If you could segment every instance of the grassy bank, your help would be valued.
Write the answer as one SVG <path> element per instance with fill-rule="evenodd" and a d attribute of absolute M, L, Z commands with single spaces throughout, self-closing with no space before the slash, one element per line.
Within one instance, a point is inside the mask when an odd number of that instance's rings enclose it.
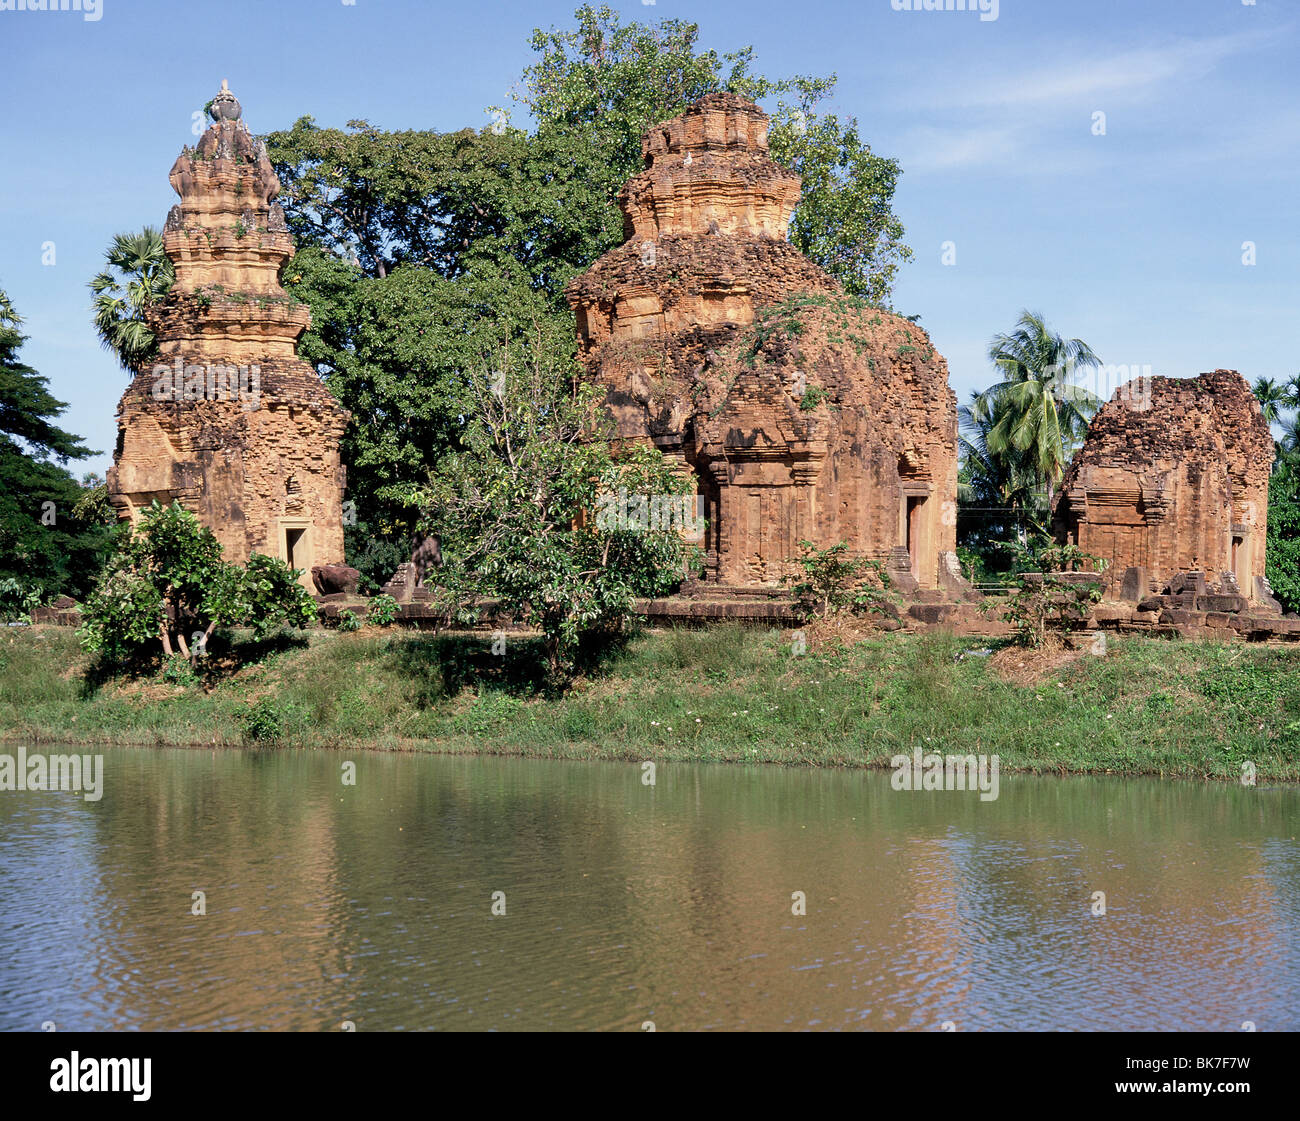
<path fill-rule="evenodd" d="M 261 743 L 532 755 L 558 758 L 735 761 L 842 766 L 886 765 L 890 756 L 914 749 L 998 753 L 1004 770 L 1146 774 L 1239 780 L 1243 761 L 1253 761 L 1260 780 L 1300 781 L 1300 650 L 1136 639 L 1112 641 L 1106 657 L 1079 656 L 1055 667 L 1008 648 L 991 657 L 962 655 L 986 642 L 937 634 L 884 634 L 849 648 L 829 647 L 793 657 L 788 636 L 731 627 L 645 633 L 562 697 L 546 697 L 533 677 L 539 656 L 529 639 L 511 639 L 504 656 L 492 656 L 487 635 L 313 631 L 309 641 L 269 650 L 260 663 L 218 672 L 204 684 L 174 685 L 157 677 L 86 681 L 87 663 L 71 631 L 59 628 L 12 629 L 0 639 L 0 736 L 9 741 L 169 745 Z"/>

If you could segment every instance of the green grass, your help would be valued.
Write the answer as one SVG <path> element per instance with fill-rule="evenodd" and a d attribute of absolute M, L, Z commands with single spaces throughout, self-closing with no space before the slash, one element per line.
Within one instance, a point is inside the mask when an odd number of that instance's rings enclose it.
<path fill-rule="evenodd" d="M 262 648 L 262 660 L 195 686 L 177 686 L 155 675 L 90 682 L 73 632 L 59 628 L 13 629 L 0 638 L 0 737 L 9 740 L 165 745 L 270 743 L 594 759 L 734 761 L 837 766 L 879 766 L 912 749 L 998 754 L 1004 769 L 1240 779 L 1243 761 L 1254 762 L 1260 780 L 1300 781 L 1300 649 L 1136 639 L 1112 640 L 1106 658 L 1084 657 L 1030 685 L 1007 684 L 984 658 L 957 655 L 984 642 L 941 634 L 886 634 L 852 648 L 792 655 L 787 635 L 723 626 L 643 633 L 559 698 L 542 688 L 540 653 L 531 639 L 511 637 L 504 657 L 492 656 L 488 635 L 313 631 L 308 642 Z"/>

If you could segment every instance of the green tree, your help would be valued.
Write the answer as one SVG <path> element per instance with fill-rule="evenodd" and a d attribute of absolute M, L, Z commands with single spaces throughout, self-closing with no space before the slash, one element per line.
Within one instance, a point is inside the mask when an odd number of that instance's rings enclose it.
<path fill-rule="evenodd" d="M 1260 376 L 1254 383 L 1253 392 L 1260 404 L 1265 420 L 1271 425 L 1279 420 L 1281 408 L 1288 407 L 1289 401 L 1287 386 L 1278 384 L 1275 379 Z"/>
<path fill-rule="evenodd" d="M 516 129 L 439 133 L 431 131 L 384 132 L 364 121 L 349 121 L 348 131 L 318 128 L 310 117 L 302 117 L 290 129 L 271 133 L 264 139 L 283 188 L 279 200 L 298 246 L 316 246 L 351 266 L 359 278 L 384 279 L 398 267 L 420 267 L 448 280 L 470 273 L 500 272 L 520 278 L 563 308 L 562 285 L 608 247 L 603 198 L 594 186 L 590 154 L 570 137 L 531 137 Z M 290 276 L 299 270 L 296 261 L 288 266 Z"/>
<path fill-rule="evenodd" d="M 641 137 L 649 127 L 671 118 L 708 93 L 726 90 L 757 100 L 775 99 L 769 140 L 773 158 L 804 177 L 803 198 L 790 224 L 791 243 L 838 278 L 849 291 L 883 304 L 888 298 L 899 263 L 912 257 L 891 204 L 900 169 L 895 161 L 876 156 L 862 139 L 856 118 L 843 119 L 819 110 L 835 89 L 836 79 L 799 76 L 775 81 L 752 73 L 753 51 L 749 46 L 721 56 L 714 50 L 700 51 L 698 25 L 670 18 L 649 26 L 634 22 L 623 24 L 611 7 L 583 5 L 575 13 L 576 28 L 534 31 L 531 44 L 539 59 L 525 69 L 521 87 L 513 96 L 531 112 L 540 138 L 559 136 L 578 139 L 582 151 L 604 157 L 588 163 L 588 173 L 604 194 L 605 249 L 623 240 L 622 220 L 615 203 L 625 181 L 642 169 Z"/>
<path fill-rule="evenodd" d="M 63 464 L 95 454 L 78 438 L 53 423 L 67 407 L 48 392 L 48 380 L 20 359 L 20 350 L 27 337 L 20 332 L 22 321 L 5 293 L 0 290 L 0 579 L 9 579 L 40 601 L 62 592 L 79 598 L 89 586 L 111 548 L 112 534 L 99 512 L 81 506 L 87 494 Z"/>
<path fill-rule="evenodd" d="M 267 136 L 268 150 L 281 179 L 287 222 L 302 247 L 281 277 L 286 289 L 309 304 L 313 319 L 298 348 L 353 417 L 341 447 L 349 469 L 349 498 L 356 503 L 357 521 L 345 530 L 347 558 L 371 585 L 381 584 L 410 553 L 416 512 L 405 504 L 410 489 L 444 453 L 460 446 L 468 383 L 464 372 L 503 323 L 517 334 L 536 320 L 554 321 L 547 333 L 568 355 L 574 348 L 571 314 L 561 295 L 564 283 L 605 249 L 601 224 L 605 205 L 582 161 L 588 156 L 572 138 L 537 139 L 516 130 L 385 133 L 355 120 L 346 131 L 321 129 L 304 117 L 290 130 Z"/>
<path fill-rule="evenodd" d="M 1300 373 L 1297 373 L 1287 380 L 1283 388 L 1285 395 L 1283 403 L 1287 408 L 1300 409 Z"/>
<path fill-rule="evenodd" d="M 471 399 L 469 374 L 502 330 L 517 340 L 541 321 L 563 354 L 572 354 L 574 346 L 570 317 L 556 312 L 545 295 L 533 289 L 523 272 L 477 268 L 450 281 L 431 269 L 403 265 L 374 278 L 315 247 L 302 250 L 285 270 L 284 287 L 310 304 L 314 323 L 299 345 L 300 355 L 314 365 L 331 391 L 353 414 L 340 448 L 348 470 L 348 495 L 357 505 L 357 524 L 347 528 L 348 560 L 372 583 L 382 583 L 401 561 L 409 559 L 418 511 L 409 502 L 411 489 L 444 454 L 461 446 Z"/>
<path fill-rule="evenodd" d="M 996 455 L 990 447 L 990 434 L 996 430 L 1012 406 L 1008 400 L 973 391 L 969 405 L 959 407 L 959 448 L 962 460 L 958 481 L 958 537 L 961 544 L 979 555 L 982 569 L 989 571 L 1004 570 L 1011 562 L 1004 545 L 1013 538 L 1023 546 L 1027 545 L 1031 531 L 1040 536 L 1046 535 L 1049 514 L 1044 491 L 1031 455 L 1009 446 Z"/>
<path fill-rule="evenodd" d="M 1294 456 L 1300 452 L 1300 416 L 1292 416 L 1283 420 L 1281 424 L 1282 432 L 1282 437 L 1279 443 L 1280 453 L 1285 456 Z"/>
<path fill-rule="evenodd" d="M 174 282 L 173 266 L 164 251 L 162 234 L 156 229 L 147 225 L 141 232 L 115 235 L 105 254 L 107 267 L 89 282 L 93 297 L 93 323 L 105 348 L 113 352 L 125 370 L 134 373 L 154 358 L 158 343 L 144 319 L 145 309 L 166 294 Z"/>
<path fill-rule="evenodd" d="M 298 573 L 277 559 L 254 554 L 243 567 L 225 562 L 215 535 L 177 502 L 166 508 L 154 502 L 111 558 L 83 609 L 83 622 L 79 633 L 83 646 L 110 665 L 120 665 L 155 641 L 169 660 L 176 652 L 192 661 L 204 654 L 208 640 L 218 626 L 249 625 L 260 638 L 284 625 L 305 627 L 317 617 L 314 600 L 297 581 Z"/>
<path fill-rule="evenodd" d="M 474 400 L 460 449 L 445 456 L 415 497 L 425 512 L 426 527 L 441 537 L 444 563 L 438 578 L 454 608 L 481 596 L 496 597 L 516 619 L 543 632 L 551 673 L 560 679 L 571 672 L 582 640 L 612 635 L 623 627 L 635 597 L 662 594 L 678 586 L 688 554 L 679 521 L 627 513 L 620 503 L 627 494 L 636 510 L 656 509 L 683 510 L 682 497 L 693 510 L 688 486 L 667 468 L 657 450 L 635 448 L 615 458 L 606 439 L 596 438 L 602 392 L 575 380 L 576 366 L 541 326 L 532 338 L 520 343 L 503 330 L 500 343 L 475 369 L 470 385 Z"/>
<path fill-rule="evenodd" d="M 996 335 L 989 346 L 989 358 L 1002 375 L 1001 381 L 983 392 L 996 418 L 985 439 L 989 454 L 1008 459 L 1012 464 L 1031 464 L 1038 482 L 1046 492 L 1048 509 L 1052 505 L 1055 489 L 1064 472 L 1069 457 L 1082 439 L 1092 415 L 1103 405 L 1100 399 L 1087 389 L 1068 380 L 1079 372 L 1100 366 L 1100 360 L 1088 346 L 1078 338 L 1066 340 L 1049 329 L 1042 315 L 1025 310 L 1012 333 Z"/>
<path fill-rule="evenodd" d="M 1283 456 L 1270 479 L 1266 555 L 1266 575 L 1276 597 L 1288 612 L 1300 612 L 1300 456 Z"/>
<path fill-rule="evenodd" d="M 792 104 L 780 101 L 769 133 L 772 158 L 802 176 L 802 197 L 791 219 L 789 238 L 794 245 L 838 280 L 847 291 L 881 305 L 888 304 L 899 265 L 912 259 L 912 250 L 903 243 L 904 227 L 891 207 L 901 168 L 896 160 L 875 155 L 861 136 L 856 116 L 842 122 L 837 115 L 818 113 L 818 105 L 833 92 L 835 81 L 799 78 L 790 82 L 797 95 Z"/>

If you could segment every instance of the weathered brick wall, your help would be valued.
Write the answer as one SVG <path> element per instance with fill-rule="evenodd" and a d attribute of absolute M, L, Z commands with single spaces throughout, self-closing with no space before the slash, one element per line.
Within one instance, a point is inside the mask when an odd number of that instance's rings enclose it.
<path fill-rule="evenodd" d="M 766 116 L 756 105 L 732 94 L 714 94 L 644 136 L 645 169 L 621 193 L 628 242 L 603 257 L 565 291 L 576 315 L 581 356 L 591 376 L 604 384 L 617 439 L 651 442 L 694 477 L 707 505 L 709 574 L 724 584 L 771 584 L 793 570 L 801 538 L 824 547 L 845 539 L 857 554 L 895 561 L 923 587 L 940 582 L 940 552 L 954 550 L 957 455 L 956 398 L 947 385 L 947 366 L 917 325 L 845 296 L 836 281 L 785 241 L 800 179 L 769 159 Z"/>
<path fill-rule="evenodd" d="M 174 287 L 146 317 L 160 342 L 157 362 L 139 371 L 120 401 L 114 465 L 108 477 L 110 496 L 122 517 L 133 519 L 154 499 L 166 504 L 177 498 L 215 532 L 228 560 L 243 562 L 253 551 L 280 557 L 304 568 L 343 561 L 342 495 L 346 479 L 338 444 L 348 417 L 308 364 L 295 357 L 297 340 L 310 321 L 308 308 L 286 294 L 278 282 L 279 269 L 294 253 L 281 208 L 273 201 L 280 188 L 263 147 L 237 118 L 217 121 L 175 161 L 170 178 L 182 201 L 167 218 L 163 242 L 177 274 Z"/>
<path fill-rule="evenodd" d="M 1244 595 L 1257 598 L 1256 578 L 1264 575 L 1268 482 L 1274 444 L 1260 407 L 1245 380 L 1235 371 L 1219 370 L 1190 379 L 1152 378 L 1123 388 L 1099 411 L 1064 478 L 1053 518 L 1057 536 L 1107 560 L 1112 581 L 1132 565 L 1148 569 L 1154 581 L 1166 584 L 1176 573 L 1202 571 L 1214 583 L 1233 572 Z"/>

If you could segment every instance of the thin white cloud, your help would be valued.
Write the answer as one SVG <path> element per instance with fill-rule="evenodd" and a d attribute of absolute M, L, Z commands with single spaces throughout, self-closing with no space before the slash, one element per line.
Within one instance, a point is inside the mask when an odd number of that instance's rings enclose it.
<path fill-rule="evenodd" d="M 1017 156 L 1021 146 L 1015 130 L 1007 128 L 939 128 L 927 126 L 909 131 L 891 146 L 905 170 L 918 173 L 936 172 L 1001 163 Z"/>
<path fill-rule="evenodd" d="M 1251 50 L 1277 37 L 1276 32 L 1252 31 L 1202 39 L 1184 39 L 1164 46 L 1133 49 L 1102 57 L 1086 58 L 1069 65 L 1054 64 L 1023 72 L 1003 71 L 1004 76 L 990 82 L 986 67 L 980 78 L 937 89 L 930 85 L 927 106 L 948 108 L 1029 107 L 1096 96 L 1146 93 L 1174 81 L 1194 81 L 1207 75 L 1223 60 Z M 914 89 L 908 103 L 915 106 Z"/>

